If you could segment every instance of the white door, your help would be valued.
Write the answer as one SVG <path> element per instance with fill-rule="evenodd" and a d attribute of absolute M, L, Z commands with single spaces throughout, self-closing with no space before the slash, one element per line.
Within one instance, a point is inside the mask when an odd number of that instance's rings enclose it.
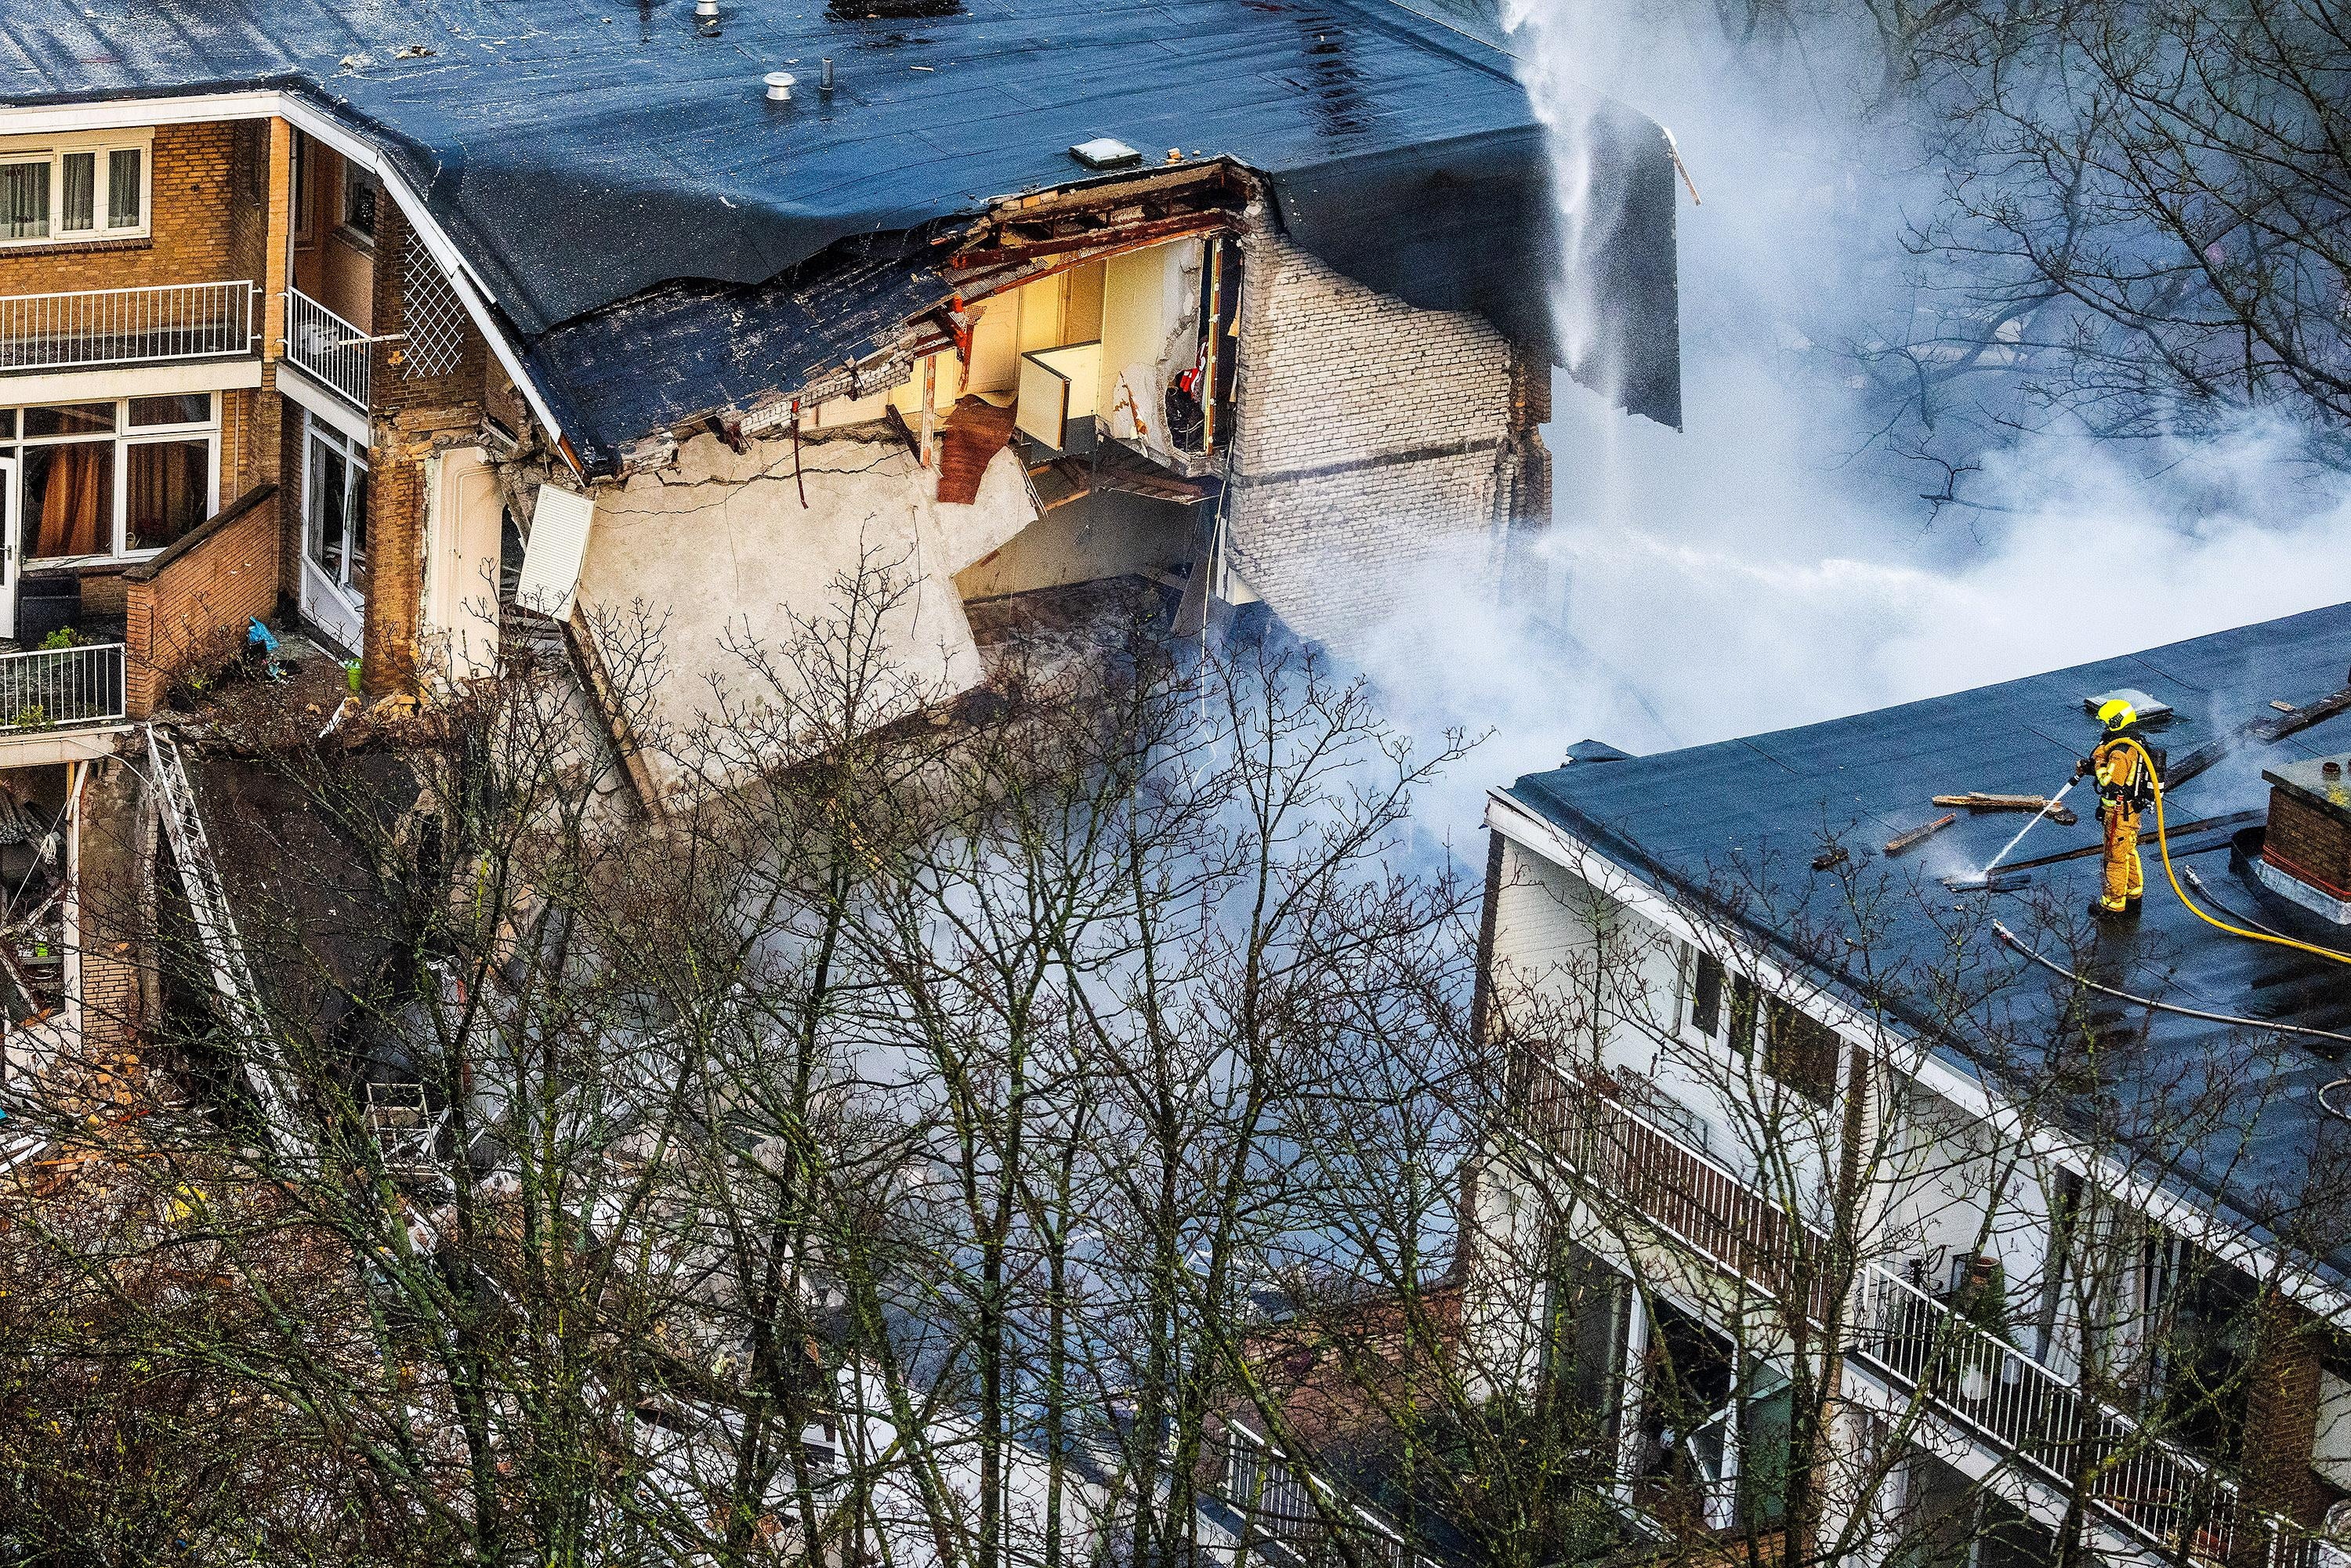
<path fill-rule="evenodd" d="M 14 637 L 18 555 L 16 509 L 16 459 L 0 456 L 0 635 Z"/>
<path fill-rule="evenodd" d="M 444 671 L 454 680 L 489 674 L 498 651 L 498 598 L 503 510 L 496 477 L 480 447 L 447 451 L 437 457 L 437 479 L 427 487 L 429 548 L 424 612 L 427 633 L 444 647 Z"/>

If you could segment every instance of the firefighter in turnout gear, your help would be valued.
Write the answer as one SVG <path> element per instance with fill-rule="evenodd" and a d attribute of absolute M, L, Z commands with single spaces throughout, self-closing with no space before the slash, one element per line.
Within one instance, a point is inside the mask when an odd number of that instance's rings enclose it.
<path fill-rule="evenodd" d="M 2104 830 L 2103 882 L 2100 895 L 2092 906 L 2092 914 L 2109 918 L 2137 914 L 2144 891 L 2144 873 L 2138 844 L 2140 815 L 2154 801 L 2154 785 L 2141 744 L 2136 712 L 2129 703 L 2117 699 L 2106 703 L 2097 712 L 2104 727 L 2103 738 L 2091 756 L 2077 764 L 2075 777 L 2094 776 L 2098 801 L 2097 814 Z"/>

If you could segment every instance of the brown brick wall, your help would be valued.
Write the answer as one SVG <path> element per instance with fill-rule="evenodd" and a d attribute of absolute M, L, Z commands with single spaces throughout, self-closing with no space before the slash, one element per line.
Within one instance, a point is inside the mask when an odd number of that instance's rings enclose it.
<path fill-rule="evenodd" d="M 2317 1425 L 2323 1334 L 2318 1321 L 2304 1308 L 2273 1296 L 2263 1304 L 2255 1353 L 2248 1379 L 2242 1466 L 2245 1500 L 2264 1511 L 2278 1513 L 2305 1526 L 2316 1525 L 2325 1502 L 2311 1463 Z"/>
<path fill-rule="evenodd" d="M 2351 823 L 2283 788 L 2273 788 L 2264 838 L 2264 857 L 2291 862 L 2283 868 L 2316 877 L 2336 890 L 2351 890 Z"/>
<path fill-rule="evenodd" d="M 152 956 L 147 910 L 151 907 L 144 878 L 152 863 L 141 842 L 151 824 L 140 808 L 138 770 L 116 758 L 101 765 L 83 795 L 78 846 L 80 900 L 80 978 L 84 1043 L 96 1057 L 133 1043 L 145 1023 L 144 984 Z"/>
<path fill-rule="evenodd" d="M 263 204 L 237 181 L 238 133 L 234 122 L 156 127 L 152 145 L 151 235 L 145 239 L 0 249 L 0 295 L 250 278 L 262 283 L 262 246 L 251 237 Z"/>
<path fill-rule="evenodd" d="M 175 555 L 160 558 L 160 569 L 149 562 L 126 576 L 127 703 L 133 717 L 145 717 L 161 704 L 172 677 L 183 670 L 220 662 L 238 651 L 248 617 L 271 615 L 276 606 L 280 578 L 278 499 L 274 493 Z"/>
<path fill-rule="evenodd" d="M 406 341 L 378 342 L 371 371 L 374 401 L 369 515 L 371 574 L 362 661 L 362 688 L 371 696 L 407 692 L 414 687 L 421 612 L 423 461 L 441 446 L 476 440 L 484 408 L 487 347 L 466 321 L 456 362 L 442 374 L 412 376 Z M 373 309 L 380 337 L 411 332 L 405 288 L 410 231 L 389 198 L 380 207 Z"/>

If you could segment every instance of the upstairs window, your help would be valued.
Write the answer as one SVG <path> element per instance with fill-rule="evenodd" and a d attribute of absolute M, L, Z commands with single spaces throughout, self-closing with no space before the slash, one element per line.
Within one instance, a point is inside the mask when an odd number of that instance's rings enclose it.
<path fill-rule="evenodd" d="M 1774 999 L 1769 1007 L 1764 1070 L 1772 1077 L 1814 1104 L 1826 1109 L 1834 1102 L 1841 1054 L 1841 1039 L 1834 1030 L 1789 1004 Z"/>
<path fill-rule="evenodd" d="M 0 143 L 0 246 L 88 242 L 142 237 L 149 232 L 150 186 L 148 148 L 143 139 L 138 145 L 120 145 L 120 132 L 110 138 L 68 138 L 58 144 L 33 145 L 21 139 Z"/>
<path fill-rule="evenodd" d="M 1700 950 L 1696 956 L 1691 1001 L 1690 1020 L 1697 1032 L 1707 1039 L 1713 1040 L 1720 1031 L 1725 971 L 1719 960 L 1710 954 Z"/>
<path fill-rule="evenodd" d="M 342 226 L 364 243 L 372 244 L 377 232 L 380 187 L 373 173 L 347 160 L 343 165 L 342 203 Z"/>

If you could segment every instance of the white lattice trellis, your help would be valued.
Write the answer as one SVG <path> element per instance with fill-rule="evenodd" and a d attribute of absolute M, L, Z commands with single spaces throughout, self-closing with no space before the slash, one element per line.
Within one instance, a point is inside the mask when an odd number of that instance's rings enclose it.
<path fill-rule="evenodd" d="M 451 283 L 425 246 L 413 232 L 406 240 L 402 256 L 402 284 L 405 320 L 401 368 L 403 379 L 412 380 L 444 374 L 456 368 L 461 357 L 465 319 L 464 309 Z"/>

